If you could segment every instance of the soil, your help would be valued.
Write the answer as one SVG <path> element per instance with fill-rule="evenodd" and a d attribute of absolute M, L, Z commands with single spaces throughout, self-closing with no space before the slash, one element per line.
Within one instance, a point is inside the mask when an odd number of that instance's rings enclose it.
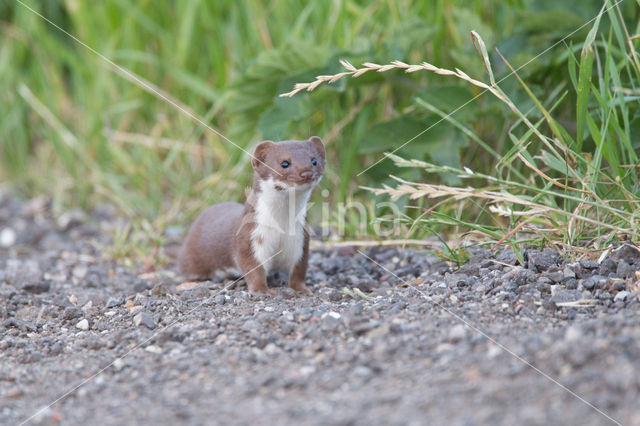
<path fill-rule="evenodd" d="M 0 424 L 283 424 L 405 425 L 556 424 L 640 424 L 640 319 L 637 286 L 640 267 L 640 250 L 629 242 L 611 250 L 604 259 L 565 260 L 553 249 L 525 251 L 523 263 L 510 251 L 476 250 L 468 263 L 459 268 L 420 250 L 392 248 L 322 248 L 315 243 L 306 283 L 314 294 L 302 297 L 290 291 L 277 276 L 271 278 L 277 297 L 249 294 L 243 281 L 183 282 L 172 265 L 158 269 L 112 261 L 114 231 L 123 222 L 107 207 L 99 207 L 89 216 L 77 210 L 54 215 L 47 199 L 20 201 L 7 191 L 0 195 Z"/>

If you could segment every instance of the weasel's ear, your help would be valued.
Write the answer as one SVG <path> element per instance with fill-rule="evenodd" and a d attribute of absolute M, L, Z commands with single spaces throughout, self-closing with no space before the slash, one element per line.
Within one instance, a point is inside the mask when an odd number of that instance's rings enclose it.
<path fill-rule="evenodd" d="M 316 136 L 313 136 L 309 138 L 309 142 L 314 146 L 318 154 L 319 154 L 324 160 L 326 156 L 325 149 L 324 145 L 320 137 Z"/>
<path fill-rule="evenodd" d="M 271 141 L 263 141 L 256 146 L 254 153 L 252 157 L 252 167 L 255 169 L 264 164 L 268 151 L 275 146 L 275 143 Z"/>

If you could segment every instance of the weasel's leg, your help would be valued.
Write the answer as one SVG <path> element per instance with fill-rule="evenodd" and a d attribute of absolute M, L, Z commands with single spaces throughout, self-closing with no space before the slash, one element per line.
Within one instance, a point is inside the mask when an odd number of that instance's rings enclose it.
<path fill-rule="evenodd" d="M 306 294 L 310 294 L 311 292 L 304 284 L 308 265 L 309 249 L 309 233 L 305 228 L 304 232 L 303 253 L 300 260 L 295 264 L 289 275 L 289 286 L 294 290 Z"/>
<path fill-rule="evenodd" d="M 249 291 L 256 293 L 268 293 L 272 295 L 276 295 L 276 291 L 267 287 L 266 271 L 262 264 L 255 258 L 251 245 L 251 233 L 253 224 L 249 222 L 247 223 L 242 223 L 236 234 L 236 238 L 234 250 L 236 262 L 241 270 L 244 277 L 247 283 Z"/>
<path fill-rule="evenodd" d="M 268 293 L 272 295 L 276 295 L 276 291 L 273 289 L 269 289 L 267 285 L 266 274 L 265 270 L 262 266 L 256 267 L 254 266 L 253 268 L 249 268 L 247 274 L 246 272 L 244 276 L 247 282 L 248 287 L 250 292 L 259 293 Z"/>

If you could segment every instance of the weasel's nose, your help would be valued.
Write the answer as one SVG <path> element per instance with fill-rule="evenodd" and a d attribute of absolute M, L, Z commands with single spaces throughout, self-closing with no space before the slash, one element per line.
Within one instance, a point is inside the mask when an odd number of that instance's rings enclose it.
<path fill-rule="evenodd" d="M 311 178 L 314 172 L 310 171 L 304 171 L 300 172 L 300 177 L 306 180 L 312 179 Z"/>

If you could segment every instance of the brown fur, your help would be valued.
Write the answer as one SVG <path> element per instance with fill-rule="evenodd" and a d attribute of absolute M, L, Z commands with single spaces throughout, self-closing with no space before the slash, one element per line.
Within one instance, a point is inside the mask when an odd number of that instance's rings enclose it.
<path fill-rule="evenodd" d="M 226 202 L 213 205 L 205 210 L 194 223 L 180 251 L 178 260 L 180 271 L 185 275 L 201 278 L 210 277 L 217 271 L 221 271 L 228 268 L 238 268 L 232 256 L 236 232 L 244 210 L 244 206 L 238 203 Z"/>

